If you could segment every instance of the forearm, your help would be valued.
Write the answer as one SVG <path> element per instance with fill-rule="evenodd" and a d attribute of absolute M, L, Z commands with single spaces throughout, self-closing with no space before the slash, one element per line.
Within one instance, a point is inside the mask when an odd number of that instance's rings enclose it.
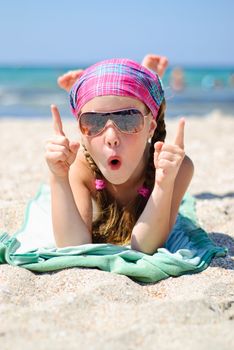
<path fill-rule="evenodd" d="M 53 228 L 56 245 L 58 247 L 62 247 L 79 245 L 83 244 L 92 243 L 91 234 L 88 229 L 81 217 L 75 202 L 73 196 L 68 177 L 62 178 L 57 177 L 51 174 L 50 179 L 51 190 L 52 212 L 52 216 Z"/>
<path fill-rule="evenodd" d="M 173 193 L 174 183 L 171 184 L 171 185 L 164 189 L 155 184 L 155 186 L 145 208 L 134 227 L 132 232 L 131 241 L 131 245 L 132 249 L 138 250 L 144 253 L 151 254 L 155 252 L 158 247 L 162 246 L 165 242 L 167 238 L 170 231 L 170 218 L 172 198 Z"/>

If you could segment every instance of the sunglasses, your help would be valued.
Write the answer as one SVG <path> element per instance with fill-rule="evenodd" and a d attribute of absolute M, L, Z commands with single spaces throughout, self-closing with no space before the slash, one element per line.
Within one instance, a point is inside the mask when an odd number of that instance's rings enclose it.
<path fill-rule="evenodd" d="M 105 128 L 107 121 L 111 120 L 117 129 L 123 133 L 129 134 L 138 133 L 143 129 L 144 125 L 144 116 L 139 110 L 135 109 L 124 109 L 119 111 L 103 113 L 97 112 L 86 112 L 81 114 L 79 118 L 79 123 L 80 129 L 83 135 L 90 136 L 96 136 L 102 132 Z"/>

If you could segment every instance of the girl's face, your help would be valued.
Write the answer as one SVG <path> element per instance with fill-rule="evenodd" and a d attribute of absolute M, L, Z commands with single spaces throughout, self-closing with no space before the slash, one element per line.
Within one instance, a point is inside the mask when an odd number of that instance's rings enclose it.
<path fill-rule="evenodd" d="M 103 131 L 99 134 L 93 137 L 82 135 L 82 143 L 90 154 L 106 180 L 113 184 L 117 185 L 125 183 L 129 180 L 139 179 L 143 172 L 148 155 L 144 153 L 149 138 L 152 136 L 157 125 L 151 114 L 146 107 L 141 101 L 129 97 L 109 96 L 99 96 L 101 97 L 96 97 L 86 103 L 81 110 L 80 113 L 89 112 L 108 112 L 134 108 L 139 110 L 144 115 L 144 127 L 140 132 L 131 134 L 124 133 L 117 129 L 111 120 L 108 121 Z"/>

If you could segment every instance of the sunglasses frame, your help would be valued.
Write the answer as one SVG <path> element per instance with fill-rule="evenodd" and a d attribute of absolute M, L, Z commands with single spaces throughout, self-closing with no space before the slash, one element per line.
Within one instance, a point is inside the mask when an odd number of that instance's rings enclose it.
<path fill-rule="evenodd" d="M 99 132 L 94 134 L 95 135 L 89 135 L 82 132 L 81 121 L 82 114 L 83 115 L 88 113 L 91 114 L 103 114 L 101 115 L 116 114 L 121 112 L 130 111 L 137 111 L 142 117 L 143 122 L 140 130 L 135 132 L 132 132 L 124 131 L 118 127 L 118 126 L 110 117 L 110 119 L 115 127 L 122 133 L 130 135 L 131 134 L 136 134 L 138 133 L 144 128 L 145 120 L 146 115 L 142 115 L 144 114 L 139 110 L 136 108 L 128 108 L 124 109 L 105 112 L 96 112 L 94 111 L 81 113 L 79 116 L 79 126 L 81 133 L 87 137 L 93 137 L 97 136 L 102 133 L 105 129 L 106 127 L 106 123 L 104 126 Z"/>

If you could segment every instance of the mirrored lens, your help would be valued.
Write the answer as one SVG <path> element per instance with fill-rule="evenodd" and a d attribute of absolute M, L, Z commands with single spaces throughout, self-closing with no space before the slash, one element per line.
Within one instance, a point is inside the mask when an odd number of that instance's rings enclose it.
<path fill-rule="evenodd" d="M 141 112 L 135 109 L 130 109 L 128 110 L 123 110 L 115 112 L 106 113 L 88 112 L 81 114 L 79 121 L 80 125 L 81 132 L 85 135 L 90 136 L 95 136 L 103 131 L 108 120 L 111 120 L 120 131 L 126 133 L 136 133 L 142 130 L 144 123 L 144 118 Z"/>

